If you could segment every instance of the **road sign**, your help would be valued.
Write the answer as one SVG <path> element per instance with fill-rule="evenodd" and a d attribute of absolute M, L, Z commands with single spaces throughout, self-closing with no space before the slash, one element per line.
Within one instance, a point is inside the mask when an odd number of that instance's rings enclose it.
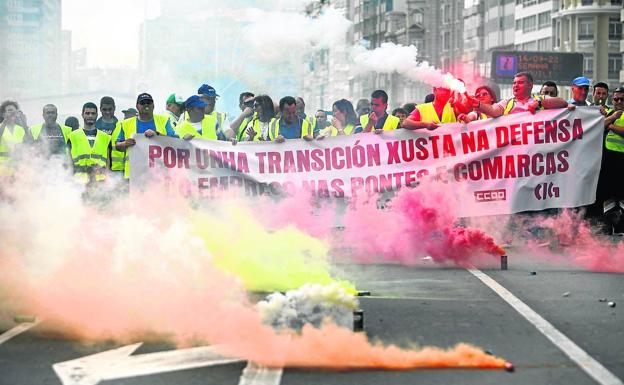
<path fill-rule="evenodd" d="M 583 55 L 578 53 L 526 52 L 518 51 L 495 51 L 492 55 L 491 77 L 498 83 L 512 83 L 515 74 L 519 72 L 530 72 L 536 82 L 542 82 L 550 80 L 567 84 L 571 83 L 572 79 L 583 75 Z"/>

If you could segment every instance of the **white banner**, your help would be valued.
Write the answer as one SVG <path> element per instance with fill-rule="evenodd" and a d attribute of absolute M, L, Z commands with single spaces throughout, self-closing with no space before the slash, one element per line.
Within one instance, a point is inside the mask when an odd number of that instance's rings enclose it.
<path fill-rule="evenodd" d="M 459 217 L 513 213 L 521 211 L 561 207 L 576 207 L 593 203 L 600 168 L 604 119 L 597 108 L 581 107 L 573 111 L 561 110 L 544 110 L 535 114 L 523 113 L 465 124 L 457 123 L 444 125 L 436 130 L 398 130 L 376 135 L 371 133 L 329 138 L 320 141 L 288 140 L 284 143 L 260 142 L 241 142 L 234 146 L 230 142 L 194 140 L 187 141 L 165 137 L 146 138 L 140 134 L 130 153 L 131 187 L 144 186 L 150 181 L 166 186 L 172 192 L 194 197 L 212 197 L 215 192 L 235 186 L 243 188 L 248 195 L 262 195 L 306 189 L 321 197 L 349 197 L 361 194 L 394 191 L 432 178 L 443 183 L 452 191 L 457 203 Z"/>

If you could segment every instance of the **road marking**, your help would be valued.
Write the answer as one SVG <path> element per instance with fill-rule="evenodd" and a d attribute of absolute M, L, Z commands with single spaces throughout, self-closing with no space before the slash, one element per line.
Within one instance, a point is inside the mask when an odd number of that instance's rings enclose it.
<path fill-rule="evenodd" d="M 28 330 L 38 324 L 41 321 L 35 321 L 37 322 L 32 322 L 22 323 L 0 335 L 0 345 L 6 342 L 12 338 Z"/>
<path fill-rule="evenodd" d="M 280 385 L 283 369 L 272 369 L 250 362 L 249 361 L 240 378 L 238 385 Z"/>
<path fill-rule="evenodd" d="M 208 346 L 144 354 L 130 356 L 142 343 L 138 343 L 64 362 L 54 364 L 53 368 L 63 385 L 95 385 L 103 381 L 121 379 L 210 366 L 222 365 L 240 362 L 244 360 L 221 356 L 214 347 Z"/>
<path fill-rule="evenodd" d="M 468 271 L 496 293 L 533 325 L 556 346 L 573 361 L 592 378 L 602 385 L 624 385 L 622 381 L 562 333 L 546 320 L 492 278 L 478 269 L 469 267 Z"/>

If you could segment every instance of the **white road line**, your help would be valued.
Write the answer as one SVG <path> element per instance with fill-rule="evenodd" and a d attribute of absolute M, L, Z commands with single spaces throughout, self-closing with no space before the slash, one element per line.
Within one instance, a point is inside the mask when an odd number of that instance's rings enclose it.
<path fill-rule="evenodd" d="M 0 335 L 0 345 L 6 342 L 12 338 L 28 330 L 39 323 L 41 321 L 38 321 L 34 322 L 22 323 Z"/>
<path fill-rule="evenodd" d="M 501 297 L 519 313 L 532 324 L 557 347 L 573 361 L 593 379 L 602 385 L 624 385 L 622 381 L 567 337 L 546 320 L 497 282 L 489 276 L 476 268 L 466 269 Z"/>
<path fill-rule="evenodd" d="M 280 385 L 283 369 L 272 369 L 250 362 L 249 361 L 240 378 L 238 385 Z"/>

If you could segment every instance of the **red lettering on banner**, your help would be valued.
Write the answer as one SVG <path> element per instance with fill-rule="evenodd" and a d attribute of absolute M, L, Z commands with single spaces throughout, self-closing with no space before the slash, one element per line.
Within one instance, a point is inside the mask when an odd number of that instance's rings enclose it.
<path fill-rule="evenodd" d="M 565 150 L 561 150 L 557 155 L 557 159 L 558 159 L 560 163 L 557 168 L 558 172 L 562 173 L 568 171 L 569 167 L 569 162 L 568 164 L 567 158 L 569 155 L 567 151 Z"/>
<path fill-rule="evenodd" d="M 165 167 L 170 168 L 174 168 L 176 164 L 176 149 L 175 149 L 171 147 L 165 147 L 163 151 L 163 162 Z"/>
<path fill-rule="evenodd" d="M 291 151 L 285 151 L 284 154 L 284 167 L 283 172 L 285 173 L 296 172 L 296 168 L 294 158 L 293 152 Z"/>
<path fill-rule="evenodd" d="M 400 163 L 399 150 L 398 152 L 399 146 L 399 142 L 393 141 L 395 142 L 388 142 L 386 143 L 388 151 L 388 159 L 387 163 L 390 165 L 392 164 L 396 164 Z"/>
<path fill-rule="evenodd" d="M 572 127 L 573 135 L 573 139 L 578 140 L 582 139 L 583 135 L 583 130 L 582 123 L 581 119 L 575 119 L 573 123 L 573 129 Z"/>
<path fill-rule="evenodd" d="M 265 172 L 265 160 L 266 154 L 265 152 L 261 152 L 259 153 L 255 153 L 255 154 L 258 159 L 258 166 L 259 170 L 257 171 L 261 174 L 264 174 Z"/>
<path fill-rule="evenodd" d="M 421 137 L 416 139 L 415 144 L 418 151 L 417 151 L 416 155 L 417 159 L 422 160 L 426 160 L 429 156 L 429 152 L 426 146 L 427 145 L 427 141 L 426 139 Z"/>
<path fill-rule="evenodd" d="M 443 136 L 443 151 L 444 157 L 455 156 L 456 156 L 456 152 L 453 139 L 451 135 L 447 134 Z"/>
<path fill-rule="evenodd" d="M 486 130 L 476 130 L 478 131 L 462 132 L 461 134 L 462 150 L 464 154 L 467 154 L 481 151 L 489 149 L 489 142 Z"/>
<path fill-rule="evenodd" d="M 148 151 L 149 157 L 149 161 L 148 163 L 150 168 L 154 167 L 155 161 L 155 159 L 161 158 L 162 154 L 162 148 L 159 146 L 154 145 L 150 145 Z"/>
<path fill-rule="evenodd" d="M 333 193 L 334 197 L 339 198 L 340 198 L 344 197 L 345 193 L 343 188 L 344 186 L 344 181 L 340 179 L 333 179 L 331 182 L 331 186 L 334 191 Z"/>
<path fill-rule="evenodd" d="M 280 157 L 280 153 L 278 152 L 268 152 L 267 156 L 268 160 L 268 173 L 281 173 Z"/>

